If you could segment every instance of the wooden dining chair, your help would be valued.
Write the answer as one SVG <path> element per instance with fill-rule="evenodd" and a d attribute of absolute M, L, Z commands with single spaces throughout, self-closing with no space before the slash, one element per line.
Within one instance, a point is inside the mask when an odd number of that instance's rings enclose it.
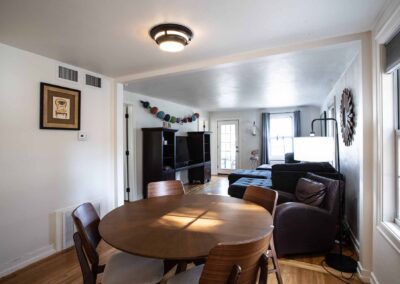
<path fill-rule="evenodd" d="M 274 220 L 275 211 L 278 197 L 278 193 L 271 189 L 266 189 L 261 187 L 253 186 L 248 186 L 244 194 L 243 199 L 244 200 L 252 202 L 265 208 L 271 215 Z M 274 272 L 276 275 L 278 283 L 283 284 L 280 268 L 275 249 L 273 237 L 272 237 L 270 242 L 269 251 L 267 252 L 267 256 L 272 259 L 273 265 L 274 267 L 267 272 Z"/>
<path fill-rule="evenodd" d="M 72 217 L 76 226 L 77 230 L 73 237 L 78 258 L 83 276 L 83 284 L 95 284 L 98 274 L 103 273 L 102 284 L 145 283 L 157 283 L 161 281 L 164 273 L 163 262 L 158 260 L 136 256 L 121 252 L 114 253 L 110 258 L 106 265 L 99 265 L 99 256 L 96 249 L 101 239 L 98 228 L 100 219 L 95 209 L 91 203 L 85 203 L 76 208 L 72 213 Z"/>
<path fill-rule="evenodd" d="M 147 198 L 158 197 L 162 196 L 175 195 L 181 195 L 185 194 L 184 187 L 181 181 L 179 180 L 166 180 L 168 181 L 163 181 L 153 182 L 149 183 L 147 187 Z"/>
<path fill-rule="evenodd" d="M 226 244 L 219 244 L 211 250 L 204 265 L 196 266 L 189 270 L 176 275 L 168 280 L 168 284 L 204 283 L 223 284 L 221 283 L 236 284 L 252 284 L 257 282 L 258 273 L 261 268 L 259 284 L 264 284 L 267 280 L 267 271 L 268 259 L 265 253 L 268 247 L 272 234 L 273 227 L 271 226 L 270 232 L 262 237 L 257 239 L 246 242 L 241 242 Z"/>
<path fill-rule="evenodd" d="M 147 187 L 147 198 L 159 197 L 163 196 L 176 195 L 184 195 L 185 193 L 183 183 L 179 180 L 168 180 L 166 181 L 150 182 Z M 167 272 L 172 269 L 177 264 L 176 274 L 186 270 L 187 266 L 190 261 L 184 261 L 164 260 L 165 272 Z M 203 260 L 193 260 L 196 262 L 200 262 Z"/>

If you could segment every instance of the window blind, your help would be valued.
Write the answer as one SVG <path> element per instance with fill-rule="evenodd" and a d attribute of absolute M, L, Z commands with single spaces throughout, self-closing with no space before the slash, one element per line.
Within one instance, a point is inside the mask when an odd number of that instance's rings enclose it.
<path fill-rule="evenodd" d="M 386 51 L 386 68 L 385 72 L 390 73 L 399 68 L 400 68 L 400 32 L 395 35 L 393 39 L 391 40 L 386 44 L 385 43 Z"/>

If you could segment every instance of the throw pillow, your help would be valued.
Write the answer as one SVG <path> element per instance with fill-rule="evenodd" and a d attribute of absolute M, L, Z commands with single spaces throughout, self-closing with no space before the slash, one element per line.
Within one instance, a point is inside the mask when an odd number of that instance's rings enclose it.
<path fill-rule="evenodd" d="M 326 192 L 326 187 L 324 184 L 305 178 L 300 178 L 297 183 L 295 194 L 297 200 L 303 203 L 314 206 L 319 207 L 322 203 L 324 199 Z"/>

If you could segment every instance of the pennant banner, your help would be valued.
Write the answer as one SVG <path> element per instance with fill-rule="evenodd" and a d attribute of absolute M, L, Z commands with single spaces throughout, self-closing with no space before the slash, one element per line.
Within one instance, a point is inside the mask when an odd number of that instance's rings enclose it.
<path fill-rule="evenodd" d="M 156 106 L 152 107 L 148 101 L 140 101 L 140 102 L 144 108 L 149 110 L 149 112 L 158 118 L 164 121 L 172 123 L 180 123 L 178 124 L 188 123 L 196 121 L 199 117 L 199 113 L 194 113 L 193 115 L 181 118 L 181 117 L 174 116 L 166 113 L 164 111 L 160 111 Z"/>

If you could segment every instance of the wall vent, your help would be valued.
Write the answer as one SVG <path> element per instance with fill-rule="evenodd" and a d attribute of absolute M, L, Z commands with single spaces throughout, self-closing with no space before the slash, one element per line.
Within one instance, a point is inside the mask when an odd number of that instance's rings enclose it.
<path fill-rule="evenodd" d="M 56 250 L 59 251 L 66 249 L 74 245 L 73 236 L 76 230 L 72 217 L 72 211 L 79 205 L 77 205 L 72 207 L 56 210 L 56 238 L 55 242 Z M 92 203 L 100 217 L 100 202 L 92 202 Z"/>
<path fill-rule="evenodd" d="M 101 88 L 101 78 L 97 77 L 87 74 L 86 75 L 86 85 L 95 86 L 93 87 Z"/>
<path fill-rule="evenodd" d="M 78 71 L 61 66 L 59 66 L 58 71 L 58 76 L 59 78 L 71 81 L 78 82 Z"/>

